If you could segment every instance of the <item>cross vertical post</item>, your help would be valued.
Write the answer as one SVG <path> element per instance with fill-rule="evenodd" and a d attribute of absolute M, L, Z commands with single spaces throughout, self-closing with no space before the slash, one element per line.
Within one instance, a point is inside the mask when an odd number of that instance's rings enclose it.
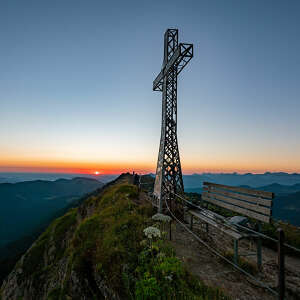
<path fill-rule="evenodd" d="M 178 29 L 167 29 L 164 35 L 164 57 L 161 71 L 153 82 L 153 91 L 162 91 L 162 118 L 161 135 L 154 189 L 154 195 L 158 200 L 158 208 L 159 212 L 163 211 L 165 201 L 170 201 L 170 208 L 176 193 L 183 193 L 184 191 L 177 136 L 177 79 L 178 75 L 193 57 L 193 44 L 178 43 Z"/>

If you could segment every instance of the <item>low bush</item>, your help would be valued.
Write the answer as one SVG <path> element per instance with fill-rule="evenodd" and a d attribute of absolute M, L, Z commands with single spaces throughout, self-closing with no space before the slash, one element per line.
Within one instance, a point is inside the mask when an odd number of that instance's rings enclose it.
<path fill-rule="evenodd" d="M 160 240 L 153 243 L 151 247 L 147 246 L 140 252 L 137 267 L 135 271 L 137 278 L 134 291 L 134 299 L 141 300 L 164 299 L 194 299 L 203 300 L 207 299 L 214 300 L 228 299 L 220 289 L 208 287 L 187 271 L 180 260 L 175 255 L 173 248 L 165 241 Z"/>

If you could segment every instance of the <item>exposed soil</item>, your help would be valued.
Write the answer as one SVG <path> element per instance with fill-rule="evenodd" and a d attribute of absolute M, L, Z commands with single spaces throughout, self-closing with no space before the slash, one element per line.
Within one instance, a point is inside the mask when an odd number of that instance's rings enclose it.
<path fill-rule="evenodd" d="M 265 300 L 278 299 L 277 297 L 250 278 L 243 274 L 215 255 L 197 240 L 179 224 L 174 222 L 172 229 L 172 239 L 171 243 L 175 248 L 177 256 L 183 261 L 190 272 L 198 277 L 209 286 L 219 287 L 234 300 L 255 300 L 260 299 Z M 277 252 L 263 246 L 262 251 L 262 257 L 263 263 L 262 270 L 253 275 L 258 279 L 276 291 L 277 281 Z M 300 300 L 300 258 L 285 256 L 286 273 L 286 299 L 291 300 Z M 200 225 L 195 224 L 193 230 L 199 237 L 219 252 L 233 251 L 233 240 L 228 236 L 210 225 L 208 234 Z M 248 253 L 256 250 L 255 244 L 243 239 L 239 244 L 239 253 Z M 151 198 L 147 196 L 144 192 L 140 192 L 139 203 L 151 202 Z M 256 256 L 250 256 L 246 259 L 252 266 L 256 266 Z"/>
<path fill-rule="evenodd" d="M 190 272 L 196 275 L 208 285 L 221 287 L 227 295 L 231 296 L 233 300 L 278 299 L 271 292 L 261 287 L 253 280 L 236 270 L 231 266 L 213 254 L 179 224 L 174 224 L 172 235 L 172 245 L 175 247 L 177 256 L 183 260 Z M 261 271 L 254 276 L 275 290 L 277 283 L 277 253 L 270 249 L 263 247 L 263 266 Z M 300 299 L 300 259 L 286 256 L 286 275 L 287 299 Z M 226 251 L 232 251 L 233 247 L 233 242 L 230 237 L 209 226 L 209 234 L 208 234 L 195 225 L 194 230 L 202 239 L 219 252 Z M 249 241 L 242 241 L 239 245 L 239 252 L 244 253 L 255 250 L 255 245 L 251 245 Z M 246 259 L 255 266 L 256 264 L 256 256 L 251 256 Z"/>

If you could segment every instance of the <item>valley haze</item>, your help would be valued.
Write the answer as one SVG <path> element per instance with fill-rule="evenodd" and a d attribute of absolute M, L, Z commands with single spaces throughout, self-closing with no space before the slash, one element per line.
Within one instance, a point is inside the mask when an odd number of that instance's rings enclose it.
<path fill-rule="evenodd" d="M 275 183 L 283 185 L 293 185 L 299 183 L 300 185 L 300 173 L 272 172 L 266 172 L 261 174 L 249 173 L 241 174 L 236 172 L 230 173 L 208 173 L 204 173 L 184 174 L 183 176 L 185 187 L 186 189 L 195 188 L 201 188 L 203 181 L 208 181 L 222 184 L 239 186 L 242 185 L 247 185 L 253 187 L 258 187 Z M 92 174 L 72 173 L 55 173 L 13 172 L 0 172 L 0 183 L 11 183 L 34 180 L 56 180 L 61 178 L 70 179 L 77 177 L 84 177 L 96 179 L 104 183 L 108 182 L 117 178 L 120 174 L 108 174 L 110 175 L 102 174 L 96 175 Z M 152 173 L 148 173 L 152 176 L 156 175 Z"/>

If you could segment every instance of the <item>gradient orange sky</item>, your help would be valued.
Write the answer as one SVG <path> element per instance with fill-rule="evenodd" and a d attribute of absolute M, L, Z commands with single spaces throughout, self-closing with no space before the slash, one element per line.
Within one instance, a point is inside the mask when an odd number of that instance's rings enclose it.
<path fill-rule="evenodd" d="M 4 159 L 0 159 L 0 172 L 36 172 L 59 173 L 72 173 L 93 174 L 97 171 L 101 174 L 116 174 L 129 171 L 134 171 L 140 173 L 155 173 L 156 161 L 156 156 L 150 157 L 148 162 L 141 160 L 128 158 L 128 161 L 124 160 L 99 161 L 91 159 L 82 161 L 70 158 L 63 161 L 55 160 L 40 160 L 36 157 L 21 157 L 19 154 L 18 158 Z M 267 171 L 275 172 L 280 171 L 291 173 L 300 172 L 300 168 L 287 166 L 293 164 L 295 167 L 295 157 L 290 157 L 286 159 L 284 165 L 278 160 L 276 156 L 263 156 L 247 160 L 247 162 L 241 154 L 238 158 L 238 153 L 234 156 L 225 158 L 215 153 L 200 153 L 193 159 L 192 154 L 187 154 L 187 158 L 182 154 L 182 167 L 185 174 L 208 172 L 232 172 L 245 173 L 249 172 L 256 173 L 263 173 Z M 201 156 L 206 158 L 201 160 Z M 184 154 L 188 151 L 183 151 Z M 188 157 L 192 158 L 188 160 Z M 296 162 L 299 164 L 299 160 Z"/>
<path fill-rule="evenodd" d="M 300 1 L 221 1 L 190 1 L 188 6 L 183 0 L 159 1 L 159 10 L 156 1 L 133 1 L 131 5 L 124 1 L 118 1 L 118 10 L 114 1 L 69 2 L 36 1 L 30 5 L 25 1 L 5 1 L 0 3 L 0 28 L 6 28 L 1 31 L 0 80 L 0 172 L 64 172 L 109 174 L 135 170 L 140 173 L 155 172 L 161 131 L 161 93 L 152 91 L 152 82 L 160 70 L 163 57 L 163 34 L 170 26 L 179 29 L 179 41 L 194 44 L 194 57 L 186 68 L 180 73 L 178 81 L 178 139 L 183 172 L 187 174 L 198 172 L 244 172 L 262 173 L 268 171 L 300 172 L 300 83 L 300 39 L 300 21 L 299 17 Z"/>

